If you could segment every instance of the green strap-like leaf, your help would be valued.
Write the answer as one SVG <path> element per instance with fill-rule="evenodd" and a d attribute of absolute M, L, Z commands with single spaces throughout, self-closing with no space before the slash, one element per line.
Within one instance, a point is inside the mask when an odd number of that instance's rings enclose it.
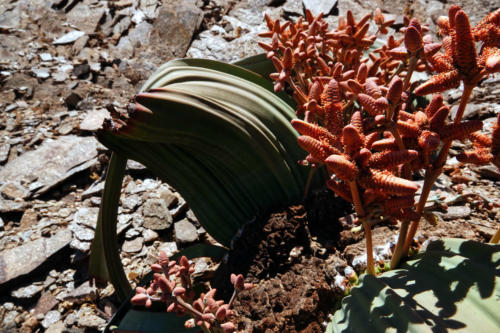
<path fill-rule="evenodd" d="M 99 281 L 111 281 L 120 299 L 125 299 L 131 291 L 130 285 L 125 275 L 119 254 L 119 248 L 116 233 L 116 226 L 118 207 L 126 164 L 127 159 L 117 153 L 113 153 L 107 171 L 106 180 L 97 222 L 95 234 L 91 247 L 91 253 L 89 270 L 91 277 Z"/>
<path fill-rule="evenodd" d="M 274 72 L 277 72 L 271 60 L 267 58 L 265 52 L 257 55 L 251 56 L 240 60 L 234 63 L 233 64 L 244 68 L 260 75 L 264 78 L 269 79 L 269 75 Z"/>
<path fill-rule="evenodd" d="M 161 67 L 142 88 L 147 91 L 136 96 L 136 103 L 143 108 L 149 109 L 151 113 L 137 111 L 130 114 L 125 126 L 120 125 L 116 128 L 107 127 L 98 133 L 98 139 L 111 150 L 127 158 L 141 162 L 157 176 L 177 189 L 186 200 L 206 231 L 222 244 L 228 246 L 241 226 L 273 209 L 299 201 L 303 195 L 309 171 L 296 163 L 307 155 L 296 144 L 297 133 L 289 123 L 294 116 L 290 98 L 279 99 L 272 91 L 272 84 L 266 79 L 243 68 L 214 61 L 185 59 L 172 61 Z M 108 254 L 105 261 L 99 261 L 93 245 L 93 266 L 98 277 L 111 278 L 113 283 L 123 284 L 124 277 L 113 278 L 110 271 L 104 272 L 98 265 L 110 267 L 109 260 L 119 262 L 117 246 L 114 255 Z M 98 235 L 107 223 L 116 223 L 116 213 L 113 220 L 107 219 L 96 232 L 96 239 L 109 240 Z M 313 186 L 322 183 L 319 176 L 313 179 Z M 104 191 L 103 203 L 108 202 L 109 192 Z M 117 207 L 106 203 L 100 210 Z"/>

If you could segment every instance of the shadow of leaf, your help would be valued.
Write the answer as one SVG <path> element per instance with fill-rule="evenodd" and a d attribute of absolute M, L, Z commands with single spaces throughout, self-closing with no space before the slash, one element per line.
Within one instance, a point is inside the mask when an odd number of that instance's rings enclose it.
<path fill-rule="evenodd" d="M 461 329 L 468 330 L 473 326 L 475 331 L 493 331 L 500 327 L 500 285 L 500 245 L 485 244 L 467 240 L 455 239 L 446 239 L 430 243 L 426 251 L 419 254 L 413 259 L 407 262 L 399 269 L 385 273 L 378 277 L 364 276 L 360 285 L 352 290 L 351 295 L 343 300 L 342 309 L 337 312 L 327 332 L 385 332 L 389 331 L 402 332 L 412 331 L 423 332 L 447 332 Z"/>

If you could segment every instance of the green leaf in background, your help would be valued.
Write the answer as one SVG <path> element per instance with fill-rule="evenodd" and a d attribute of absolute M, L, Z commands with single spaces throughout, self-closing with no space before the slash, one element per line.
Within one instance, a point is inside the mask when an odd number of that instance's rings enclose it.
<path fill-rule="evenodd" d="M 351 295 L 342 300 L 342 308 L 335 313 L 333 320 L 329 325 L 326 332 L 446 332 L 450 331 L 473 332 L 498 332 L 500 326 L 500 245 L 486 244 L 464 239 L 445 239 L 431 242 L 426 251 L 418 254 L 415 258 L 403 264 L 401 268 L 384 273 L 377 277 L 366 275 L 362 278 L 359 286 L 352 288 Z"/>

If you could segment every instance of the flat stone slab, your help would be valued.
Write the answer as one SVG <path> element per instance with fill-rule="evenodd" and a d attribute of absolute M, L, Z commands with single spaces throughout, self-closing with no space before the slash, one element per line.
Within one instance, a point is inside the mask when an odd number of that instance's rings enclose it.
<path fill-rule="evenodd" d="M 80 137 L 72 135 L 68 135 L 55 140 L 46 140 L 38 149 L 26 153 L 13 160 L 0 169 L 0 179 L 12 182 L 19 182 L 28 175 L 35 179 L 38 185 L 35 194 L 39 195 L 46 192 L 50 189 L 59 184 L 76 173 L 84 170 L 92 165 L 96 162 L 98 141 L 93 137 Z"/>
<path fill-rule="evenodd" d="M 195 226 L 188 221 L 187 219 L 184 219 L 174 224 L 175 236 L 176 241 L 181 244 L 190 243 L 196 241 L 198 238 L 197 230 Z"/>
<path fill-rule="evenodd" d="M 22 275 L 28 274 L 44 263 L 47 259 L 70 243 L 72 239 L 72 233 L 68 230 L 61 230 L 51 237 L 49 238 L 42 238 L 31 241 L 14 248 L 0 252 L 0 285 Z"/>
<path fill-rule="evenodd" d="M 81 130 L 91 131 L 95 131 L 101 128 L 104 120 L 110 117 L 109 111 L 105 109 L 99 109 L 95 110 L 90 110 L 86 113 L 85 117 L 82 121 L 79 126 Z"/>

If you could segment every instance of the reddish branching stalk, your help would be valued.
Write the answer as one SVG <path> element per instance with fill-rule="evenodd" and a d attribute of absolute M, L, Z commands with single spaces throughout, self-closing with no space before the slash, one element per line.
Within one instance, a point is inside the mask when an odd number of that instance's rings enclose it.
<path fill-rule="evenodd" d="M 330 177 L 326 185 L 340 197 L 353 203 L 359 220 L 363 224 L 367 240 L 367 270 L 371 275 L 375 273 L 371 239 L 371 226 L 379 221 L 400 222 L 401 227 L 391 266 L 396 267 L 409 248 L 414 237 L 433 183 L 441 173 L 453 140 L 470 140 L 474 145 L 474 150 L 462 152 L 457 158 L 462 161 L 477 164 L 494 163 L 498 165 L 500 160 L 494 139 L 489 140 L 479 133 L 483 123 L 476 121 L 462 121 L 462 116 L 473 88 L 486 76 L 500 71 L 500 53 L 498 47 L 499 23 L 500 11 L 490 14 L 476 26 L 471 28 L 466 14 L 457 6 L 451 6 L 448 18 L 440 18 L 438 25 L 444 38 L 442 43 L 432 41 L 426 26 L 413 19 L 406 18 L 401 38 L 390 36 L 384 46 L 364 56 L 379 34 L 386 34 L 391 23 L 385 20 L 380 10 L 376 10 L 375 15 L 367 14 L 357 22 L 350 11 L 339 19 L 338 27 L 330 31 L 321 14 L 315 18 L 308 10 L 305 19 L 283 24 L 266 16 L 269 31 L 260 35 L 271 39 L 270 43 L 260 43 L 278 71 L 271 74 L 276 92 L 289 86 L 298 105 L 297 112 L 299 118 L 291 122 L 300 135 L 298 143 L 308 154 L 301 163 L 315 168 L 325 166 Z M 458 86 L 461 81 L 464 85 L 464 93 L 453 124 L 446 121 L 450 110 L 439 93 Z M 425 170 L 425 181 L 419 201 L 414 203 L 418 187 L 412 182 L 413 174 Z M 412 73 L 426 71 L 436 75 L 417 87 L 411 81 Z M 415 95 L 435 94 L 427 107 L 414 106 Z M 368 28 L 372 17 L 378 28 L 376 35 L 370 34 Z M 476 51 L 476 41 L 481 43 L 481 50 Z"/>
<path fill-rule="evenodd" d="M 231 309 L 235 298 L 239 291 L 253 289 L 253 284 L 245 283 L 242 275 L 231 274 L 231 282 L 234 287 L 233 296 L 228 304 L 214 298 L 217 289 L 210 289 L 206 294 L 202 293 L 196 297 L 191 276 L 194 271 L 194 265 L 183 255 L 178 262 L 169 259 L 163 250 L 159 257 L 159 263 L 151 266 L 152 270 L 155 272 L 154 277 L 148 288 L 136 287 L 136 294 L 131 300 L 132 304 L 139 306 L 151 307 L 153 301 L 160 301 L 166 304 L 166 308 L 167 312 L 172 312 L 182 316 L 187 314 L 193 317 L 185 322 L 186 328 L 193 328 L 198 325 L 204 332 L 232 332 L 237 328 L 231 321 L 234 315 Z"/>
<path fill-rule="evenodd" d="M 426 169 L 423 189 L 416 210 L 420 217 L 421 216 L 433 185 L 436 180 L 442 172 L 442 169 L 447 159 L 449 150 L 453 140 L 446 140 L 443 144 L 438 156 L 432 166 Z M 393 260 L 396 266 L 402 255 L 406 255 L 408 252 L 418 229 L 420 218 L 413 222 L 406 237 L 403 250 L 401 253 L 395 254 Z M 454 124 L 459 124 L 460 122 L 474 86 L 465 86 L 463 94 L 454 120 Z M 402 233 L 400 233 L 400 237 L 403 237 Z"/>

